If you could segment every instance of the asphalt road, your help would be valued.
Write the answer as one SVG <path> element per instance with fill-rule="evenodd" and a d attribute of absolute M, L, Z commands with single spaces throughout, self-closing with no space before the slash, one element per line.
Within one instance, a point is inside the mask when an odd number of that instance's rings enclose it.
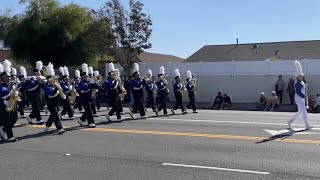
<path fill-rule="evenodd" d="M 320 115 L 310 114 L 311 121 L 314 128 L 308 131 L 303 130 L 303 123 L 301 119 L 294 127 L 297 132 L 287 130 L 286 122 L 292 117 L 294 113 L 265 112 L 222 111 L 199 110 L 199 114 L 192 114 L 155 117 L 146 119 L 128 120 L 121 123 L 106 123 L 105 115 L 107 111 L 98 112 L 101 116 L 95 118 L 97 126 L 95 129 L 83 128 L 78 127 L 77 118 L 73 120 L 64 120 L 63 124 L 67 131 L 64 135 L 57 135 L 43 132 L 43 126 L 27 125 L 27 119 L 19 119 L 14 132 L 19 141 L 12 143 L 0 142 L 0 180 L 41 180 L 71 179 L 80 180 L 94 179 L 145 180 L 151 180 L 224 179 L 257 179 L 261 180 L 268 179 L 320 179 L 320 173 Z M 155 115 L 149 110 L 147 114 L 150 116 Z M 78 118 L 81 113 L 75 113 Z M 45 121 L 48 116 L 42 116 Z"/>

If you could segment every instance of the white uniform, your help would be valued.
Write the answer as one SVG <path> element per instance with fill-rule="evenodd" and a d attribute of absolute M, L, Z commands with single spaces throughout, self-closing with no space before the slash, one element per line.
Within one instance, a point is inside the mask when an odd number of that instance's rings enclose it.
<path fill-rule="evenodd" d="M 295 89 L 296 93 L 295 94 L 295 101 L 298 107 L 298 111 L 294 117 L 288 122 L 290 128 L 292 126 L 290 125 L 297 121 L 300 116 L 301 114 L 304 120 L 306 130 L 307 129 L 311 128 L 311 127 L 308 116 L 306 108 L 305 100 L 306 99 L 300 96 L 305 96 L 305 92 L 306 88 L 305 83 L 301 80 L 297 81 L 295 81 Z"/>

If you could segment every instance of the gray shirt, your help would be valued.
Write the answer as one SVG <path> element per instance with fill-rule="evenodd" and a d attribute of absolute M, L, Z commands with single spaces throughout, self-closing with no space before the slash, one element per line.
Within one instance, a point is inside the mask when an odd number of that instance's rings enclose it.
<path fill-rule="evenodd" d="M 281 79 L 282 80 L 278 80 L 275 85 L 279 86 L 278 87 L 278 90 L 282 91 L 284 89 L 284 85 L 285 85 L 284 81 Z"/>

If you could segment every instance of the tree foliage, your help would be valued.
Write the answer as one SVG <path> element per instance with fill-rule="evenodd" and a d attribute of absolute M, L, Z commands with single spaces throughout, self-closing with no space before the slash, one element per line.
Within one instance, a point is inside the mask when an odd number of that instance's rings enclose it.
<path fill-rule="evenodd" d="M 100 11 L 96 13 L 104 20 L 108 22 L 112 25 L 112 31 L 115 38 L 115 42 L 112 50 L 115 60 L 118 62 L 127 70 L 132 67 L 134 57 L 136 57 L 142 52 L 146 49 L 151 48 L 151 44 L 149 41 L 152 31 L 151 27 L 152 25 L 152 21 L 150 17 L 143 12 L 143 4 L 139 1 L 134 0 L 130 0 L 129 3 L 130 8 L 128 12 L 123 5 L 120 4 L 119 0 L 111 0 L 106 3 L 104 7 L 100 9 Z"/>
<path fill-rule="evenodd" d="M 89 10 L 73 3 L 62 7 L 57 0 L 22 0 L 19 2 L 28 4 L 26 11 L 20 15 L 11 16 L 7 14 L 0 16 L 0 39 L 4 40 L 4 45 L 10 48 L 15 59 L 22 59 L 31 63 L 41 60 L 45 63 L 52 62 L 57 66 L 64 65 L 78 65 L 82 63 L 97 59 L 107 53 L 107 49 L 113 44 L 113 35 L 108 21 L 98 21 Z M 102 39 L 104 41 L 98 41 Z"/>

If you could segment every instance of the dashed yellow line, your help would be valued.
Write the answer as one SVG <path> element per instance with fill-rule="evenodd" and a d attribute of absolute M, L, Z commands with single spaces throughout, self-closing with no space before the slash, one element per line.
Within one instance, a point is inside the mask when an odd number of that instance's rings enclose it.
<path fill-rule="evenodd" d="M 315 140 L 297 139 L 289 139 L 291 138 L 283 139 L 270 139 L 267 137 L 244 136 L 231 135 L 215 134 L 195 133 L 176 132 L 158 131 L 139 130 L 123 129 L 100 128 L 80 128 L 78 129 L 83 131 L 102 132 L 122 133 L 135 134 L 143 134 L 156 135 L 173 136 L 194 137 L 217 138 L 215 139 L 227 139 L 244 140 L 265 141 L 283 142 L 292 143 L 313 144 L 320 144 L 320 141 Z M 43 128 L 43 126 L 39 125 L 31 125 L 27 127 L 38 128 Z M 66 129 L 70 128 L 74 128 L 72 127 L 65 127 Z"/>

